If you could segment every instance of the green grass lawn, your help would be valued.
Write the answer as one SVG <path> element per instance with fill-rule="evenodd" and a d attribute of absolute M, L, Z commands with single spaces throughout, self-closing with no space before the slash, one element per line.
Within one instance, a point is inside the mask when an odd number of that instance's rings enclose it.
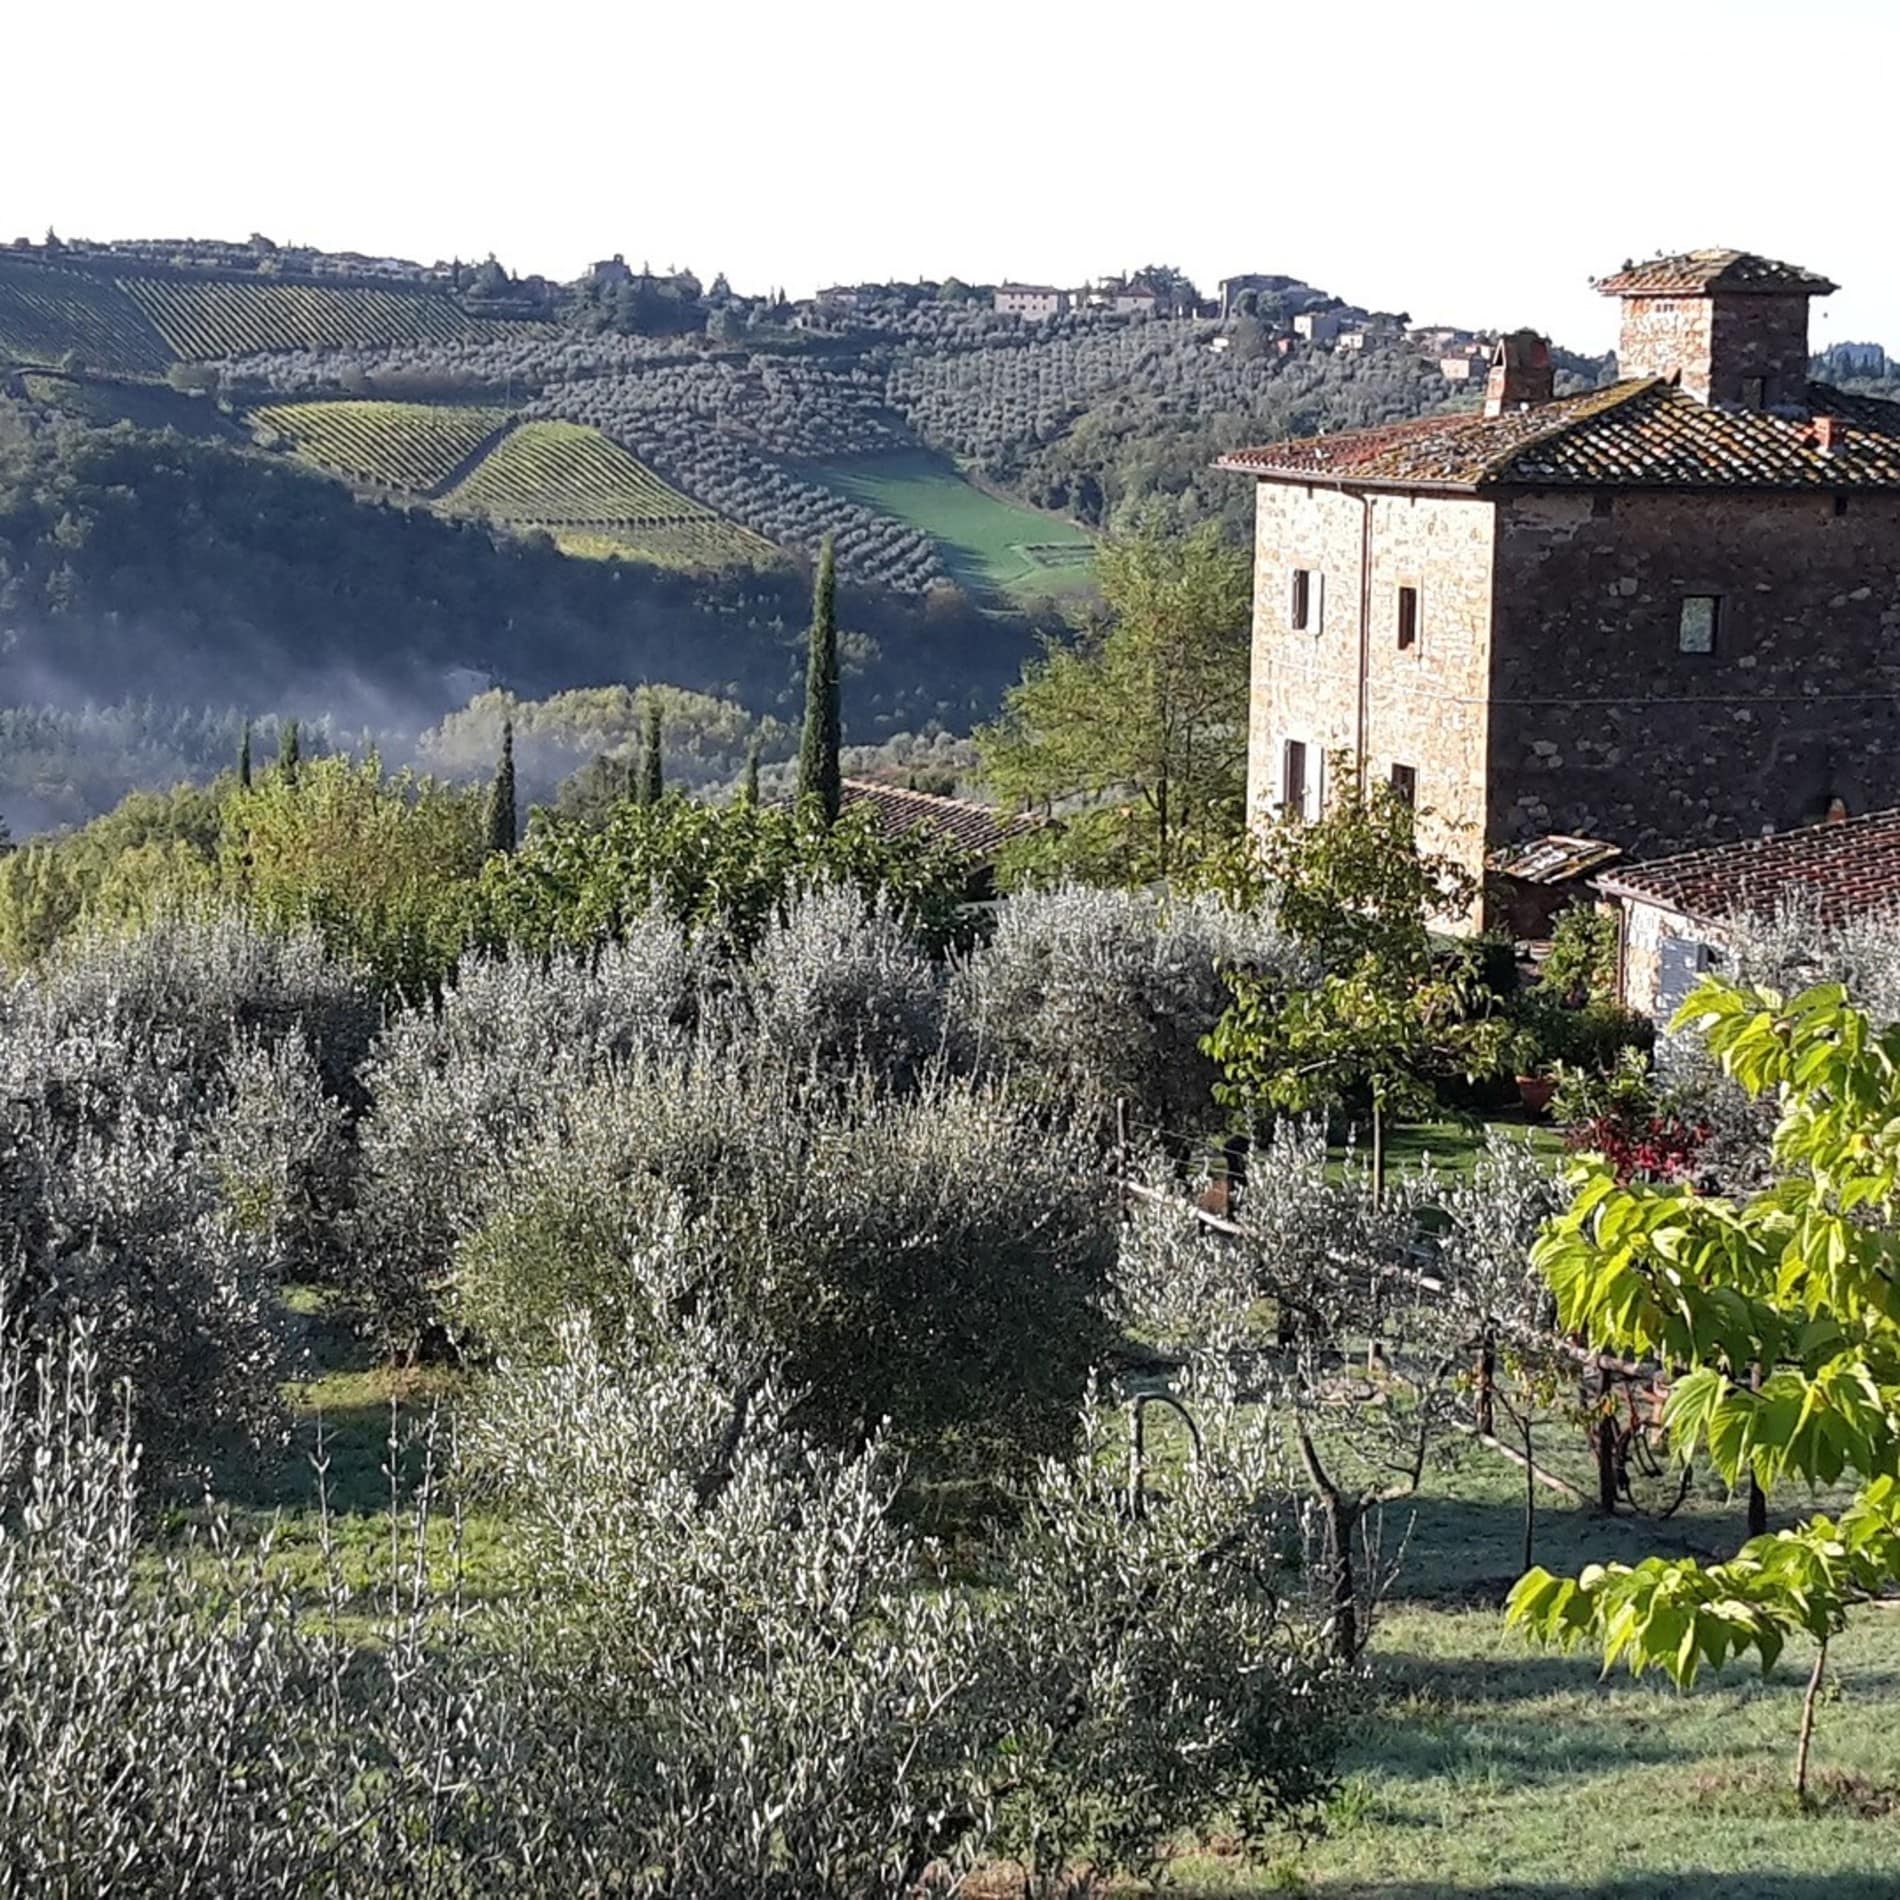
<path fill-rule="evenodd" d="M 1386 1131 L 1387 1169 L 1396 1172 L 1428 1164 L 1445 1175 L 1462 1176 L 1471 1173 L 1483 1152 L 1487 1133 L 1492 1128 L 1525 1137 L 1538 1152 L 1554 1162 L 1564 1154 L 1562 1139 L 1549 1123 L 1531 1118 L 1518 1108 L 1491 1112 L 1469 1121 L 1447 1119 L 1400 1125 Z M 1335 1165 L 1343 1166 L 1350 1155 L 1362 1162 L 1369 1158 L 1369 1133 L 1359 1129 L 1351 1139 L 1332 1142 L 1329 1152 Z"/>
<path fill-rule="evenodd" d="M 1771 1675 L 1733 1665 L 1684 1696 L 1662 1680 L 1602 1679 L 1595 1661 L 1537 1650 L 1503 1624 L 1498 1606 L 1521 1561 L 1522 1474 L 1475 1445 L 1430 1479 L 1417 1505 L 1387 1514 L 1386 1544 L 1405 1539 L 1405 1565 L 1375 1639 L 1375 1705 L 1350 1748 L 1325 1833 L 1264 1871 L 1206 1858 L 1183 1870 L 1185 1893 L 1297 1893 L 1407 1900 L 1442 1894 L 1607 1900 L 1812 1900 L 1900 1895 L 1900 1756 L 1892 1716 L 1900 1680 L 1900 1606 L 1865 1608 L 1830 1650 L 1830 1684 L 1815 1734 L 1810 1812 L 1796 1806 L 1788 1777 L 1812 1649 L 1793 1646 Z M 1694 1499 L 1670 1521 L 1609 1520 L 1543 1492 L 1538 1499 L 1535 1559 L 1561 1572 L 1601 1558 L 1635 1561 L 1653 1551 L 1723 1553 L 1743 1539 L 1742 1509 L 1719 1495 Z M 1537 1455 L 1574 1478 L 1585 1476 L 1581 1433 L 1551 1421 Z"/>
<path fill-rule="evenodd" d="M 1007 593 L 1021 599 L 1043 598 L 1080 591 L 1092 584 L 1091 537 L 1075 523 L 992 495 L 971 483 L 948 459 L 922 452 L 808 464 L 800 472 L 857 502 L 897 517 L 935 539 L 954 578 L 972 593 Z"/>
<path fill-rule="evenodd" d="M 1265 1867 L 1212 1850 L 1187 1857 L 1172 1891 L 1187 1896 L 1305 1893 L 1333 1900 L 1421 1900 L 1445 1894 L 1504 1900 L 1865 1900 L 1900 1894 L 1900 1606 L 1864 1608 L 1830 1654 L 1831 1679 L 1814 1743 L 1812 1807 L 1802 1812 L 1788 1788 L 1792 1751 L 1811 1652 L 1794 1646 L 1770 1677 L 1732 1666 L 1683 1696 L 1661 1681 L 1602 1680 L 1591 1658 L 1541 1652 L 1504 1626 L 1499 1608 L 1523 1561 L 1523 1474 L 1496 1454 L 1458 1439 L 1429 1473 L 1420 1497 L 1386 1511 L 1383 1546 L 1404 1557 L 1373 1642 L 1374 1674 L 1321 1835 L 1284 1844 Z M 418 1459 L 410 1429 L 465 1388 L 453 1375 L 378 1368 L 322 1298 L 303 1293 L 312 1376 L 292 1388 L 295 1440 L 269 1469 L 221 1487 L 241 1518 L 277 1521 L 279 1562 L 313 1591 L 322 1577 L 309 1458 L 320 1417 L 329 1449 L 334 1542 L 361 1610 L 388 1585 L 392 1399 L 399 1466 L 413 1478 Z M 1723 1555 L 1743 1538 L 1742 1507 L 1710 1485 L 1664 1522 L 1625 1513 L 1613 1519 L 1540 1488 L 1533 1523 L 1533 1559 L 1559 1571 L 1659 1552 Z M 511 1588 L 506 1517 L 477 1509 L 464 1520 L 460 1560 L 466 1596 L 493 1599 Z M 1591 1495 L 1589 1450 L 1575 1421 L 1552 1417 L 1537 1432 L 1536 1459 Z M 455 1563 L 446 1509 L 431 1529 L 430 1563 L 442 1583 Z M 1418 1131 L 1417 1147 L 1448 1160 L 1450 1126 Z M 971 1886 L 983 1898 L 1021 1892 L 1002 1869 Z"/>

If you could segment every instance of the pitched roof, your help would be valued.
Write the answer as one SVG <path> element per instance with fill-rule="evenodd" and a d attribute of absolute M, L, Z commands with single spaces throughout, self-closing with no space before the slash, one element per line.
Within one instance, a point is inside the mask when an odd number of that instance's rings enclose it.
<path fill-rule="evenodd" d="M 1738 294 L 1781 294 L 1828 295 L 1838 287 L 1830 280 L 1800 267 L 1734 249 L 1710 248 L 1625 265 L 1620 271 L 1596 281 L 1595 287 L 1603 293 L 1624 296 Z"/>
<path fill-rule="evenodd" d="M 1606 894 L 1662 905 L 1703 920 L 1774 912 L 1783 897 L 1796 896 L 1813 905 L 1823 923 L 1834 923 L 1900 902 L 1900 807 L 1663 858 L 1600 877 L 1596 886 Z"/>
<path fill-rule="evenodd" d="M 880 830 L 890 836 L 921 828 L 930 832 L 935 839 L 981 861 L 993 859 L 1005 844 L 1019 836 L 1042 828 L 1049 821 L 1035 814 L 1015 814 L 972 802 L 874 781 L 845 778 L 841 801 L 846 808 L 868 806 Z"/>
<path fill-rule="evenodd" d="M 1836 419 L 1831 450 L 1823 452 L 1810 416 L 1712 407 L 1657 379 L 1635 379 L 1492 417 L 1466 410 L 1229 452 L 1216 465 L 1225 470 L 1279 479 L 1471 490 L 1508 487 L 1651 487 L 1807 489 L 1900 488 L 1900 405 L 1810 383 L 1807 409 Z"/>

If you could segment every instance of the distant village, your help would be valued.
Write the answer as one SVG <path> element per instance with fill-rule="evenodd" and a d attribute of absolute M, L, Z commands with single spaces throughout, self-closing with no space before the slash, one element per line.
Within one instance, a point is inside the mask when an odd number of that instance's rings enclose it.
<path fill-rule="evenodd" d="M 785 327 L 817 334 L 848 331 L 870 313 L 932 302 L 986 303 L 994 313 L 1035 324 L 1082 314 L 1262 325 L 1265 346 L 1286 357 L 1305 350 L 1344 352 L 1404 346 L 1433 361 L 1449 384 L 1482 384 L 1491 363 L 1497 335 L 1448 325 L 1414 326 L 1407 314 L 1367 310 L 1284 273 L 1248 273 L 1220 279 L 1217 296 L 1205 297 L 1179 272 L 1122 274 L 1072 287 L 1010 281 L 991 286 L 928 280 L 830 285 L 801 301 L 774 290 L 761 299 L 735 297 L 722 276 L 708 289 L 689 271 L 630 265 L 622 253 L 596 261 L 572 283 L 512 273 L 495 260 L 417 260 L 277 242 L 259 233 L 241 242 L 203 239 L 63 240 L 50 231 L 42 241 L 16 237 L 10 248 L 48 263 L 136 265 L 140 270 L 230 274 L 420 287 L 449 292 L 474 308 L 495 316 L 551 317 L 577 293 L 599 297 L 658 292 L 676 303 L 764 302 Z M 1209 337 L 1208 348 L 1218 354 L 1234 346 L 1232 334 Z"/>

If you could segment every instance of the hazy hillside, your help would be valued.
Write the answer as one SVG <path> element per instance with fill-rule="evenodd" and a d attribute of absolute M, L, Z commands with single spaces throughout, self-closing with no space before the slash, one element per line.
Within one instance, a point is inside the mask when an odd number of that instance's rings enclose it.
<path fill-rule="evenodd" d="M 330 713 L 346 726 L 424 726 L 491 682 L 536 697 L 578 685 L 655 680 L 740 701 L 755 714 L 794 715 L 801 694 L 807 578 L 787 564 L 691 576 L 642 564 L 570 559 L 545 537 L 496 536 L 483 522 L 372 504 L 286 458 L 170 432 L 94 426 L 52 416 L 43 406 L 0 400 L 0 705 L 72 705 L 148 696 L 161 704 Z M 991 708 L 1033 644 L 1023 617 L 979 612 L 956 593 L 924 600 L 847 586 L 848 727 L 857 741 L 938 723 L 960 732 Z"/>
<path fill-rule="evenodd" d="M 15 714 L 0 809 L 17 827 L 84 816 L 128 787 L 221 767 L 240 714 L 292 713 L 401 744 L 490 686 L 536 700 L 574 688 L 658 682 L 731 705 L 740 719 L 796 719 L 809 556 L 830 535 L 845 579 L 850 738 L 964 733 L 994 709 L 1038 631 L 1091 589 L 1094 537 L 1138 517 L 1248 525 L 1248 485 L 1211 471 L 1217 452 L 1240 441 L 1380 421 L 1472 398 L 1441 373 L 1431 345 L 1292 278 L 1264 279 L 1229 319 L 1080 310 L 1029 323 L 960 285 L 857 286 L 799 306 L 617 264 L 568 287 L 476 266 L 282 250 L 259 239 L 14 247 L 0 252 L 0 713 Z M 1366 323 L 1362 349 L 1308 345 L 1287 330 L 1301 310 Z M 1156 268 L 1180 308 L 1202 309 L 1185 280 Z"/>

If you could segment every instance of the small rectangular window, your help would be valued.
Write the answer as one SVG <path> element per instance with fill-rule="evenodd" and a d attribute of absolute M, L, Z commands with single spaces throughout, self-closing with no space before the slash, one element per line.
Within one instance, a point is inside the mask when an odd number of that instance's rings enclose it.
<path fill-rule="evenodd" d="M 1295 740 L 1286 740 L 1283 753 L 1282 794 L 1281 802 L 1283 815 L 1292 818 L 1304 817 L 1307 800 L 1307 761 L 1305 743 Z"/>
<path fill-rule="evenodd" d="M 1592 515 L 1596 518 L 1608 518 L 1614 516 L 1614 495 L 1606 491 L 1597 491 L 1592 498 Z"/>
<path fill-rule="evenodd" d="M 1392 791 L 1407 806 L 1417 806 L 1417 769 L 1407 764 L 1393 763 L 1390 772 L 1390 783 Z"/>
<path fill-rule="evenodd" d="M 1742 405 L 1745 409 L 1756 411 L 1763 409 L 1765 402 L 1765 378 L 1761 376 L 1743 377 L 1741 385 Z"/>
<path fill-rule="evenodd" d="M 1709 655 L 1714 651 L 1719 619 L 1720 597 L 1693 595 L 1683 597 L 1680 610 L 1678 641 L 1679 651 L 1686 654 Z"/>
<path fill-rule="evenodd" d="M 1312 624 L 1313 593 L 1313 576 L 1310 570 L 1296 569 L 1292 572 L 1289 617 L 1290 627 L 1296 631 L 1307 631 Z"/>
<path fill-rule="evenodd" d="M 1417 640 L 1419 616 L 1419 589 L 1415 586 L 1400 586 L 1398 592 L 1397 646 L 1402 650 L 1413 648 Z"/>

